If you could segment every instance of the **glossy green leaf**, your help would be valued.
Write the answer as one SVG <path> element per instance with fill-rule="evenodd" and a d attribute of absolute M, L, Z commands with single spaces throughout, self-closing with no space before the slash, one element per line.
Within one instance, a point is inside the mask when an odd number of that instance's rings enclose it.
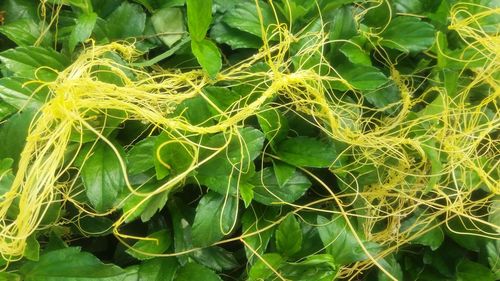
<path fill-rule="evenodd" d="M 210 192 L 202 197 L 196 209 L 196 214 L 192 228 L 192 241 L 194 246 L 207 246 L 219 240 L 233 228 L 233 226 L 237 219 L 237 199 L 230 196 L 226 197 L 214 192 Z"/>
<path fill-rule="evenodd" d="M 145 260 L 154 258 L 156 254 L 161 254 L 165 252 L 171 244 L 172 240 L 170 236 L 170 232 L 164 229 L 153 233 L 144 238 L 148 240 L 141 240 L 137 242 L 130 248 L 126 250 L 128 254 L 140 260 Z"/>
<path fill-rule="evenodd" d="M 10 49 L 0 53 L 0 61 L 3 62 L 6 68 L 17 76 L 32 79 L 38 78 L 46 81 L 50 81 L 55 79 L 57 75 L 54 71 L 47 68 L 38 69 L 41 67 L 49 67 L 61 71 L 69 64 L 68 58 L 53 50 L 41 47 L 19 47 L 14 49 Z"/>
<path fill-rule="evenodd" d="M 256 205 L 252 205 L 249 209 L 246 210 L 242 217 L 242 232 L 247 235 L 244 240 L 248 247 L 245 247 L 246 258 L 252 263 L 258 259 L 254 252 L 254 251 L 261 255 L 265 253 L 274 231 L 274 226 L 270 225 L 278 218 L 278 209 L 276 208 Z"/>
<path fill-rule="evenodd" d="M 357 241 L 354 235 L 349 228 L 344 218 L 336 214 L 332 220 L 328 220 L 327 218 L 320 216 L 317 217 L 318 229 L 320 236 L 328 254 L 332 255 L 336 263 L 341 265 L 363 260 L 366 259 L 366 255 Z"/>
<path fill-rule="evenodd" d="M 284 260 L 279 254 L 273 253 L 268 253 L 263 255 L 262 254 L 262 259 L 260 259 L 251 267 L 248 280 L 250 281 L 267 280 L 268 277 L 274 276 L 273 270 L 270 269 L 278 270 L 280 266 Z M 262 261 L 265 260 L 265 264 L 264 261 Z"/>
<path fill-rule="evenodd" d="M 31 80 L 27 79 L 14 77 L 5 77 L 0 79 L 0 98 L 17 109 L 21 109 L 26 107 L 30 107 L 39 108 L 45 101 L 47 97 L 46 92 L 43 88 L 40 91 L 36 92 L 37 85 L 33 84 L 27 84 L 27 82 Z"/>
<path fill-rule="evenodd" d="M 289 128 L 288 121 L 279 110 L 272 108 L 268 108 L 257 114 L 258 121 L 261 128 L 265 135 L 267 140 L 271 142 L 271 144 L 277 143 L 284 139 L 287 135 Z"/>
<path fill-rule="evenodd" d="M 336 68 L 339 73 L 341 78 L 345 79 L 349 85 L 355 89 L 362 90 L 373 90 L 378 88 L 389 81 L 385 74 L 381 72 L 378 68 L 372 66 L 364 65 L 355 65 L 347 62 L 340 65 Z M 344 84 L 336 81 L 332 83 L 332 87 L 336 89 L 343 90 L 348 90 L 348 87 Z"/>
<path fill-rule="evenodd" d="M 217 46 L 213 42 L 206 39 L 200 41 L 196 41 L 192 40 L 191 45 L 192 51 L 196 58 L 198 62 L 211 78 L 215 78 L 222 66 L 221 54 Z"/>
<path fill-rule="evenodd" d="M 111 13 L 107 19 L 107 23 L 108 35 L 111 39 L 124 39 L 141 35 L 145 29 L 146 15 L 141 6 L 131 3 L 127 2 L 123 2 L 118 8 Z"/>
<path fill-rule="evenodd" d="M 154 155 L 155 149 L 155 145 L 158 137 L 149 137 L 134 145 L 127 154 L 127 162 L 128 172 L 133 175 L 144 172 L 155 167 L 155 159 Z"/>
<path fill-rule="evenodd" d="M 29 18 L 24 18 L 4 25 L 0 25 L 0 33 L 4 35 L 17 44 L 18 46 L 25 47 L 34 45 L 39 39 L 41 35 L 41 28 L 33 19 Z M 52 46 L 51 34 L 50 32 L 40 41 L 43 47 L 47 47 Z"/>
<path fill-rule="evenodd" d="M 139 280 L 144 281 L 173 281 L 176 273 L 179 267 L 176 257 L 159 257 L 144 261 L 139 268 Z"/>
<path fill-rule="evenodd" d="M 38 262 L 27 262 L 19 269 L 24 281 L 61 281 L 65 280 L 80 281 L 121 281 L 124 277 L 125 271 L 114 265 L 103 264 L 99 259 L 87 252 L 81 252 L 79 248 L 72 247 L 59 250 L 55 250 L 41 256 Z"/>
<path fill-rule="evenodd" d="M 157 179 L 162 179 L 168 175 L 174 177 L 187 171 L 194 161 L 194 152 L 188 143 L 178 141 L 173 139 L 165 133 L 161 133 L 156 139 L 154 147 L 154 163 L 157 175 Z"/>
<path fill-rule="evenodd" d="M 234 269 L 240 266 L 233 253 L 221 247 L 217 246 L 212 246 L 195 251 L 192 255 L 192 258 L 197 262 L 205 266 L 218 272 L 221 271 Z"/>
<path fill-rule="evenodd" d="M 154 27 L 155 33 L 160 34 L 160 38 L 164 44 L 170 47 L 175 43 L 182 38 L 183 34 L 185 31 L 183 14 L 180 8 L 164 8 L 155 11 L 151 18 L 151 21 Z"/>
<path fill-rule="evenodd" d="M 219 152 L 212 150 L 204 150 L 200 152 L 200 159 L 211 157 L 214 153 L 218 154 L 197 169 L 196 179 L 202 184 L 207 186 L 212 190 L 224 195 L 227 193 L 231 195 L 235 196 L 237 192 L 238 184 L 242 184 L 252 176 L 254 172 L 254 167 L 253 162 L 260 154 L 263 147 L 264 137 L 263 133 L 256 129 L 248 127 L 239 130 L 237 135 L 219 134 L 213 136 L 207 139 L 202 145 L 215 149 L 224 147 L 226 142 L 229 141 L 227 147 Z"/>
<path fill-rule="evenodd" d="M 244 48 L 251 48 L 256 49 L 262 46 L 262 39 L 254 35 L 249 33 L 243 32 L 235 28 L 231 27 L 226 24 L 222 22 L 219 22 L 214 24 L 210 31 L 210 37 L 214 40 L 219 44 L 226 44 L 230 46 L 234 50 Z"/>
<path fill-rule="evenodd" d="M 299 251 L 300 251 L 302 243 L 302 233 L 300 225 L 296 218 L 290 213 L 279 225 L 277 229 L 275 234 L 277 250 L 285 256 L 291 256 Z"/>
<path fill-rule="evenodd" d="M 114 206 L 119 193 L 125 185 L 124 177 L 118 157 L 113 149 L 108 144 L 101 142 L 96 144 L 88 158 L 81 169 L 81 177 L 85 187 L 87 196 L 91 204 L 99 211 L 104 211 Z M 118 151 L 123 155 L 123 151 L 121 151 L 119 146 L 117 146 Z M 87 145 L 91 146 L 94 144 L 89 144 Z"/>
<path fill-rule="evenodd" d="M 68 48 L 70 53 L 73 52 L 78 43 L 82 43 L 90 37 L 94 28 L 97 18 L 97 14 L 93 13 L 89 13 L 87 14 L 83 14 L 79 16 L 76 20 L 76 24 L 69 37 L 68 42 Z"/>
<path fill-rule="evenodd" d="M 393 18 L 388 26 L 381 35 L 383 39 L 381 42 L 382 45 L 387 47 L 397 49 L 406 52 L 416 52 L 425 50 L 431 47 L 434 42 L 435 36 L 435 29 L 431 24 L 424 22 L 415 17 L 401 16 Z"/>
<path fill-rule="evenodd" d="M 333 12 L 333 19 L 331 25 L 329 37 L 333 40 L 337 40 L 348 39 L 356 35 L 357 33 L 356 23 L 354 19 L 354 12 L 352 8 L 348 6 L 345 6 L 338 9 Z"/>
<path fill-rule="evenodd" d="M 20 158 L 20 155 L 24 147 L 30 124 L 35 115 L 36 111 L 29 109 L 15 114 L 11 117 L 4 123 L 0 127 L 0 159 L 6 158 L 10 158 L 14 160 L 14 169 L 17 169 L 17 164 Z"/>
<path fill-rule="evenodd" d="M 260 203 L 268 205 L 272 205 L 275 203 L 282 202 L 293 203 L 303 195 L 311 185 L 311 182 L 300 172 L 296 170 L 291 177 L 281 185 L 279 184 L 273 168 L 268 167 L 256 173 L 249 182 L 254 185 L 254 200 Z"/>
<path fill-rule="evenodd" d="M 209 269 L 203 266 L 196 263 L 189 263 L 184 266 L 178 270 L 177 275 L 175 279 L 177 281 L 191 281 L 195 280 L 214 281 L 220 281 L 222 280 L 216 273 Z"/>
<path fill-rule="evenodd" d="M 234 8 L 228 10 L 222 19 L 224 23 L 233 28 L 250 33 L 260 38 L 262 35 L 261 23 L 258 15 L 257 8 L 254 2 L 250 1 L 246 1 L 237 4 Z M 263 20 L 264 29 L 271 24 L 275 22 L 275 18 L 272 10 L 270 6 L 263 2 L 259 1 L 259 5 Z"/>
<path fill-rule="evenodd" d="M 317 139 L 308 137 L 300 136 L 301 137 L 296 137 L 285 140 L 279 144 L 276 152 L 280 159 L 290 164 L 300 167 L 316 167 L 321 168 L 330 167 L 335 161 L 338 155 L 335 147 L 333 143 L 327 143 Z"/>

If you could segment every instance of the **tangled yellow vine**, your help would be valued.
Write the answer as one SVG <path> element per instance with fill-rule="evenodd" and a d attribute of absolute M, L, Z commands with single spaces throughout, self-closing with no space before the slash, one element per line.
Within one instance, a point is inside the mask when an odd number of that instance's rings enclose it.
<path fill-rule="evenodd" d="M 482 18 L 498 14 L 500 10 L 483 7 L 475 14 L 470 14 L 465 4 L 457 4 L 452 9 L 450 29 L 455 30 L 469 47 L 481 54 L 481 58 L 463 58 L 440 54 L 451 60 L 461 61 L 485 59 L 484 67 L 475 69 L 469 86 L 452 95 L 444 87 L 436 86 L 426 89 L 422 95 L 414 96 L 419 86 L 414 84 L 412 75 L 401 74 L 379 46 L 373 46 L 391 72 L 390 77 L 401 93 L 401 100 L 389 106 L 398 109 L 394 116 L 378 119 L 375 109 L 365 107 L 363 96 L 350 85 L 323 56 L 323 49 L 330 43 L 324 31 L 292 33 L 287 25 L 280 24 L 262 28 L 264 46 L 253 56 L 220 72 L 214 80 L 199 70 L 184 71 L 133 66 L 141 57 L 132 44 L 117 42 L 102 46 L 89 45 L 68 69 L 57 73 L 58 77 L 54 82 L 33 81 L 50 90 L 50 99 L 39 111 L 31 126 L 12 187 L 0 199 L 0 252 L 5 260 L 14 261 L 22 257 L 29 236 L 39 229 L 52 227 L 41 222 L 54 201 L 71 202 L 83 213 L 98 216 L 103 215 L 74 199 L 77 180 L 61 180 L 74 167 L 75 159 L 83 144 L 82 138 L 72 153 L 67 151 L 72 137 L 83 138 L 83 131 L 91 131 L 116 152 L 125 175 L 126 166 L 117 149 L 93 123 L 96 113 L 106 116 L 114 110 L 124 113 L 126 120 L 138 120 L 151 125 L 153 129 L 167 132 L 191 153 L 194 159 L 189 168 L 150 193 L 143 193 L 126 181 L 132 195 L 143 196 L 141 202 L 120 217 L 113 225 L 114 234 L 119 238 L 145 239 L 120 233 L 120 228 L 131 214 L 151 197 L 180 185 L 190 173 L 210 158 L 198 159 L 199 145 L 186 136 L 213 134 L 223 132 L 238 138 L 238 128 L 245 120 L 272 105 L 268 102 L 277 96 L 283 96 L 288 102 L 278 106 L 305 116 L 312 116 L 315 124 L 328 138 L 348 144 L 338 158 L 348 156 L 355 160 L 347 166 L 331 166 L 332 173 L 348 175 L 341 180 L 345 191 L 336 194 L 328 185 L 306 170 L 307 174 L 330 194 L 325 199 L 302 206 L 281 202 L 295 208 L 295 212 L 311 209 L 322 212 L 340 214 L 346 218 L 351 231 L 355 232 L 348 217 L 363 218 L 363 239 L 356 235 L 358 242 L 375 241 L 386 249 L 374 256 L 363 246 L 369 259 L 341 268 L 340 276 L 349 277 L 376 264 L 385 271 L 378 261 L 408 242 L 438 226 L 436 218 L 445 216 L 444 223 L 455 217 L 466 218 L 477 227 L 469 233 L 499 239 L 500 227 L 474 211 L 500 193 L 498 178 L 499 140 L 489 137 L 498 134 L 500 123 L 497 104 L 500 92 L 499 81 L 500 34 L 482 30 L 478 22 Z M 243 83 L 253 85 L 253 93 L 259 97 L 251 102 L 244 97 L 224 111 L 211 102 L 201 90 L 208 85 L 233 85 Z M 171 115 L 182 101 L 198 96 L 203 97 L 218 113 L 216 125 L 190 124 L 184 117 Z M 383 167 L 390 172 L 378 175 L 378 182 L 360 189 L 357 176 L 363 172 L 357 169 L 365 165 Z M 491 92 L 477 105 L 468 104 L 467 99 L 471 88 L 483 83 L 489 85 Z M 304 62 L 291 71 L 292 58 L 288 56 L 290 46 L 300 41 L 308 41 L 297 54 Z M 329 89 L 328 84 L 334 82 L 343 83 L 358 99 L 349 100 Z M 423 210 L 413 226 L 400 232 L 401 220 L 419 209 Z M 413 111 L 416 105 L 426 102 L 428 96 L 436 96 L 424 115 Z M 491 196 L 480 200 L 473 199 L 472 194 L 477 188 L 487 189 Z M 114 76 L 117 83 L 101 82 L 98 77 L 102 73 Z M 258 63 L 264 63 L 268 69 L 257 71 L 250 69 Z M 260 234 L 260 230 L 216 244 Z M 318 65 L 308 66 L 307 59 L 320 57 Z M 110 53 L 119 54 L 124 64 L 108 57 Z M 382 220 L 388 225 L 382 230 L 374 228 Z M 213 156 L 223 150 L 224 146 L 212 148 Z M 493 116 L 486 114 L 487 106 L 495 109 Z M 324 208 L 326 202 L 332 203 L 335 208 Z M 485 225 L 496 231 L 484 232 Z M 472 177 L 478 178 L 471 187 Z M 437 165 L 443 159 L 445 164 Z M 178 255 L 183 253 L 162 254 Z"/>

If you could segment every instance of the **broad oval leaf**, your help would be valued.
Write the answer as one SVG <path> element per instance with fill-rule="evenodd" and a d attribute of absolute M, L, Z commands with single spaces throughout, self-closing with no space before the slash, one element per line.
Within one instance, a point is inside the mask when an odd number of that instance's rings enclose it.
<path fill-rule="evenodd" d="M 125 185 L 124 177 L 118 156 L 117 156 L 112 148 L 110 148 L 108 144 L 102 142 L 98 142 L 85 162 L 81 169 L 81 174 L 82 180 L 86 189 L 87 198 L 97 211 L 104 211 L 114 206 L 115 202 L 120 191 Z M 115 147 L 123 155 L 121 146 L 117 145 Z M 87 146 L 91 146 L 94 144 L 87 144 Z"/>
<path fill-rule="evenodd" d="M 212 21 L 212 0 L 186 0 L 187 7 L 188 27 L 191 37 L 195 41 L 200 41 L 204 40 L 205 36 Z"/>
<path fill-rule="evenodd" d="M 380 36 L 383 37 L 381 45 L 407 52 L 416 52 L 426 50 L 433 45 L 435 38 L 435 31 L 434 26 L 415 17 L 405 16 L 400 16 L 391 20 L 389 25 Z"/>
<path fill-rule="evenodd" d="M 296 137 L 285 140 L 279 144 L 276 153 L 283 161 L 299 167 L 311 167 L 324 168 L 332 166 L 338 155 L 334 144 L 321 141 L 317 139 L 309 137 L 299 136 L 301 137 Z"/>
<path fill-rule="evenodd" d="M 237 199 L 231 196 L 226 197 L 214 192 L 209 192 L 201 199 L 198 205 L 192 228 L 192 241 L 194 246 L 207 246 L 219 240 L 233 228 L 233 224 L 237 219 L 238 204 Z"/>
<path fill-rule="evenodd" d="M 178 270 L 177 275 L 175 279 L 177 281 L 192 281 L 196 280 L 213 281 L 223 281 L 216 273 L 209 269 L 197 263 L 189 263 Z"/>
<path fill-rule="evenodd" d="M 191 45 L 192 51 L 196 58 L 198 62 L 211 78 L 215 78 L 222 66 L 221 54 L 217 46 L 213 42 L 206 39 L 199 41 L 192 40 Z"/>
<path fill-rule="evenodd" d="M 277 229 L 275 235 L 276 241 L 276 245 L 279 252 L 286 256 L 291 256 L 299 251 L 300 251 L 302 243 L 302 233 L 300 225 L 296 218 L 290 213 L 280 224 Z"/>
<path fill-rule="evenodd" d="M 169 231 L 165 229 L 158 231 L 151 234 L 146 237 L 149 240 L 142 240 L 137 242 L 130 248 L 126 250 L 128 254 L 140 260 L 145 260 L 154 258 L 156 254 L 161 254 L 165 252 L 172 243 L 171 235 Z"/>
<path fill-rule="evenodd" d="M 125 271 L 117 266 L 104 264 L 97 258 L 91 254 L 86 252 L 80 252 L 80 248 L 71 247 L 58 250 L 54 250 L 45 254 L 40 257 L 39 261 L 35 262 L 27 262 L 19 269 L 24 281 L 62 281 L 66 280 L 79 281 L 120 281 L 124 279 Z"/>

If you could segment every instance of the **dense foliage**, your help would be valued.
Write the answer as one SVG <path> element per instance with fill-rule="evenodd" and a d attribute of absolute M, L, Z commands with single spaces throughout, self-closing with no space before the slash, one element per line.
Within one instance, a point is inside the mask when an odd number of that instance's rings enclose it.
<path fill-rule="evenodd" d="M 164 280 L 475 280 L 500 280 L 500 210 L 498 118 L 500 49 L 500 0 L 377 0 L 274 0 L 3 0 L 0 4 L 0 208 L 0 280 L 97 280 L 101 281 Z"/>

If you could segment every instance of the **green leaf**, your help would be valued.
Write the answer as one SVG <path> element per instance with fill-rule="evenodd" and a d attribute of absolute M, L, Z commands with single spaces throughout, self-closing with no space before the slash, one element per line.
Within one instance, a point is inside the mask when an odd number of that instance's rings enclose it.
<path fill-rule="evenodd" d="M 496 241 L 491 241 L 487 242 L 486 247 L 487 259 L 490 266 L 491 270 L 495 275 L 495 279 L 498 280 L 500 279 L 500 240 L 494 240 Z"/>
<path fill-rule="evenodd" d="M 303 195 L 311 185 L 311 182 L 299 171 L 294 171 L 294 174 L 286 181 L 281 185 L 279 184 L 275 174 L 274 169 L 270 167 L 266 167 L 251 178 L 250 183 L 254 185 L 254 200 L 265 205 L 271 205 L 282 202 L 293 203 Z"/>
<path fill-rule="evenodd" d="M 177 281 L 192 281 L 196 280 L 211 281 L 223 281 L 216 273 L 209 269 L 203 266 L 196 263 L 189 263 L 178 270 L 177 275 L 175 279 Z"/>
<path fill-rule="evenodd" d="M 115 154 L 114 150 L 109 147 L 109 145 L 103 142 L 98 142 L 85 162 L 81 169 L 81 177 L 86 189 L 87 198 L 97 211 L 102 212 L 114 206 L 119 193 L 125 185 L 124 177 L 118 156 Z M 123 155 L 121 146 L 117 145 L 114 147 Z M 92 144 L 87 144 L 87 146 L 92 146 Z"/>
<path fill-rule="evenodd" d="M 179 267 L 176 257 L 159 257 L 153 259 L 147 260 L 142 263 L 139 268 L 139 280 L 144 281 L 173 281 L 176 273 Z"/>
<path fill-rule="evenodd" d="M 31 80 L 22 78 L 14 77 L 5 77 L 0 79 L 0 98 L 17 109 L 21 109 L 27 107 L 39 108 L 45 101 L 47 97 L 46 92 L 43 88 L 40 91 L 36 92 L 37 85 L 33 83 L 27 84 L 27 82 Z"/>
<path fill-rule="evenodd" d="M 398 280 L 403 280 L 403 272 L 401 266 L 394 257 L 395 256 L 391 255 L 389 256 L 384 258 L 379 261 L 382 267 L 394 277 Z M 383 272 L 380 269 L 378 272 L 378 281 L 387 281 L 394 280 L 388 276 Z"/>
<path fill-rule="evenodd" d="M 212 42 L 206 39 L 202 39 L 204 40 L 198 41 L 191 40 L 191 47 L 192 51 L 196 58 L 198 62 L 211 78 L 214 79 L 220 70 L 222 66 L 221 54 L 217 46 Z"/>
<path fill-rule="evenodd" d="M 83 42 L 88 39 L 91 35 L 95 25 L 97 18 L 97 14 L 93 13 L 89 13 L 87 14 L 83 14 L 79 16 L 76 20 L 76 24 L 70 35 L 68 39 L 68 48 L 70 53 L 72 53 L 77 45 L 79 43 Z"/>
<path fill-rule="evenodd" d="M 261 23 L 257 11 L 257 7 L 253 1 L 247 1 L 239 3 L 235 7 L 227 11 L 223 17 L 221 21 L 233 28 L 250 33 L 261 38 L 262 34 Z M 271 24 L 275 23 L 275 19 L 273 11 L 271 7 L 267 4 L 259 1 L 260 13 L 262 13 L 264 30 Z"/>
<path fill-rule="evenodd" d="M 167 176 L 174 177 L 187 171 L 192 164 L 193 166 L 194 156 L 194 151 L 188 143 L 173 139 L 166 133 L 161 133 L 156 139 L 154 150 L 154 163 L 157 175 L 157 179 L 161 179 Z"/>
<path fill-rule="evenodd" d="M 69 64 L 69 60 L 64 56 L 53 50 L 41 47 L 19 47 L 14 49 L 10 49 L 0 53 L 0 61 L 3 62 L 6 68 L 17 76 L 32 79 L 36 79 L 37 77 L 45 81 L 51 81 L 56 79 L 57 75 L 53 70 L 48 69 L 48 67 L 60 71 L 64 70 Z M 46 67 L 44 68 L 38 69 L 41 67 Z"/>
<path fill-rule="evenodd" d="M 81 252 L 79 248 L 72 247 L 59 250 L 55 250 L 40 256 L 39 262 L 27 262 L 19 269 L 24 281 L 61 281 L 65 280 L 80 281 L 121 281 L 124 277 L 125 271 L 114 265 L 103 264 L 99 259 L 89 253 Z"/>
<path fill-rule="evenodd" d="M 194 252 L 192 256 L 194 260 L 201 264 L 210 268 L 216 271 L 220 271 L 229 270 L 236 268 L 240 266 L 233 253 L 221 247 L 215 246 L 212 247 L 208 247 Z"/>
<path fill-rule="evenodd" d="M 327 143 L 314 138 L 300 136 L 285 140 L 279 144 L 276 153 L 280 158 L 282 160 L 295 166 L 302 167 L 311 167 L 324 168 L 332 166 L 338 155 L 334 143 Z"/>
<path fill-rule="evenodd" d="M 273 253 L 268 253 L 263 255 L 262 254 L 262 259 L 257 260 L 257 261 L 250 269 L 248 281 L 252 281 L 265 280 L 270 277 L 275 275 L 271 269 L 278 270 L 284 260 L 279 254 Z M 265 260 L 265 264 L 264 261 L 262 261 Z"/>
<path fill-rule="evenodd" d="M 371 60 L 369 55 L 362 47 L 357 44 L 346 42 L 340 48 L 340 52 L 341 52 L 348 58 L 351 63 L 362 65 L 371 66 Z"/>
<path fill-rule="evenodd" d="M 158 137 L 152 136 L 154 137 L 149 137 L 141 141 L 134 145 L 127 154 L 127 162 L 128 172 L 132 175 L 138 174 L 146 171 L 155 167 L 155 158 L 154 154 L 155 150 L 155 145 Z"/>
<path fill-rule="evenodd" d="M 0 280 L 9 281 L 22 281 L 22 276 L 15 273 L 4 272 L 0 272 Z"/>
<path fill-rule="evenodd" d="M 333 19 L 331 25 L 330 32 L 329 36 L 331 40 L 339 40 L 348 39 L 356 35 L 357 33 L 356 23 L 354 19 L 354 15 L 353 8 L 349 6 L 345 6 L 338 9 L 333 12 Z"/>
<path fill-rule="evenodd" d="M 23 18 L 5 25 L 0 25 L 0 32 L 19 46 L 25 47 L 34 45 L 37 41 L 41 35 L 41 29 L 39 25 L 33 19 L 29 18 Z M 52 45 L 52 38 L 50 33 L 45 35 L 41 43 L 42 46 L 48 47 Z"/>
<path fill-rule="evenodd" d="M 255 171 L 253 160 L 259 156 L 263 147 L 264 137 L 263 133 L 256 129 L 250 127 L 246 127 L 237 131 L 237 135 L 232 135 L 220 133 L 209 138 L 201 144 L 207 147 L 210 147 L 215 149 L 223 147 L 230 137 L 230 141 L 226 148 L 217 153 L 217 155 L 202 165 L 197 170 L 196 179 L 202 184 L 223 195 L 228 194 L 236 196 L 238 185 L 244 183 Z M 213 156 L 214 150 L 202 150 L 200 153 L 200 160 Z"/>
<path fill-rule="evenodd" d="M 276 208 L 263 206 L 254 204 L 250 208 L 246 210 L 242 217 L 242 231 L 245 236 L 244 240 L 246 245 L 245 250 L 246 256 L 250 263 L 259 258 L 254 253 L 254 251 L 261 255 L 263 255 L 266 251 L 271 237 L 274 231 L 274 226 L 270 226 L 278 217 L 278 209 Z"/>
<path fill-rule="evenodd" d="M 17 112 L 17 109 L 11 105 L 0 99 L 0 122 Z"/>
<path fill-rule="evenodd" d="M 331 221 L 326 218 L 321 216 L 317 216 L 318 229 L 320 236 L 328 254 L 332 255 L 336 263 L 342 265 L 366 259 L 366 255 L 361 248 L 354 235 L 348 227 L 344 218 L 339 215 L 335 215 Z"/>
<path fill-rule="evenodd" d="M 234 50 L 242 48 L 249 48 L 256 49 L 262 46 L 262 39 L 252 34 L 247 33 L 231 27 L 226 24 L 222 22 L 216 22 L 210 30 L 210 37 L 218 43 L 221 44 L 226 44 L 230 46 Z"/>
<path fill-rule="evenodd" d="M 391 20 L 389 25 L 380 36 L 384 38 L 380 43 L 380 44 L 387 47 L 397 49 L 406 52 L 417 52 L 425 50 L 431 47 L 434 42 L 435 36 L 435 29 L 431 24 L 424 22 L 415 17 L 405 16 L 398 16 Z"/>
<path fill-rule="evenodd" d="M 211 22 L 212 22 L 212 0 L 186 0 L 187 8 L 188 27 L 190 35 L 193 40 L 198 42 L 203 41 L 205 37 Z"/>
<path fill-rule="evenodd" d="M 302 233 L 301 228 L 299 223 L 293 215 L 289 214 L 279 225 L 277 229 L 275 234 L 277 250 L 285 256 L 291 256 L 299 251 L 300 251 L 302 243 Z"/>
<path fill-rule="evenodd" d="M 267 108 L 257 114 L 258 121 L 261 128 L 265 135 L 267 140 L 269 140 L 271 144 L 279 143 L 281 141 L 287 136 L 289 128 L 288 124 L 288 120 L 284 117 L 282 113 L 276 109 L 272 108 Z"/>
<path fill-rule="evenodd" d="M 239 189 L 239 191 L 243 201 L 244 201 L 245 207 L 246 208 L 250 205 L 254 197 L 254 193 L 253 190 L 254 186 L 251 184 L 247 182 L 241 182 L 238 187 Z"/>
<path fill-rule="evenodd" d="M 171 190 L 166 190 L 155 195 L 151 197 L 146 200 L 139 206 L 136 205 L 140 204 L 146 197 L 140 195 L 132 194 L 131 195 L 127 188 L 121 195 L 120 198 L 126 198 L 122 207 L 123 212 L 127 214 L 126 222 L 130 222 L 134 220 L 140 216 L 142 221 L 145 222 L 149 220 L 153 215 L 164 207 L 168 199 Z M 137 191 L 145 194 L 157 191 L 161 183 L 150 183 L 142 184 L 140 188 Z"/>
<path fill-rule="evenodd" d="M 99 217 L 85 216 L 80 218 L 78 222 L 78 228 L 84 235 L 95 236 L 95 237 L 107 235 L 107 234 L 111 233 L 114 221 L 106 217 Z"/>
<path fill-rule="evenodd" d="M 146 15 L 140 5 L 134 4 L 127 2 L 123 2 L 107 19 L 107 23 L 108 35 L 110 39 L 124 39 L 132 37 L 140 36 L 143 32 L 145 28 Z"/>
<path fill-rule="evenodd" d="M 237 208 L 238 204 L 237 199 L 231 196 L 226 197 L 214 192 L 210 192 L 202 197 L 196 209 L 196 213 L 192 228 L 192 241 L 194 246 L 207 246 L 218 241 L 233 228 L 234 223 L 237 219 Z"/>
<path fill-rule="evenodd" d="M 273 160 L 273 166 L 276 178 L 278 183 L 280 187 L 283 187 L 288 181 L 290 179 L 294 176 L 296 169 L 296 167 L 292 166 L 280 161 L 275 160 L 274 162 Z"/>
<path fill-rule="evenodd" d="M 151 21 L 157 34 L 160 34 L 160 38 L 164 44 L 170 47 L 182 38 L 183 34 L 185 31 L 183 14 L 180 8 L 164 8 L 155 11 L 151 17 Z"/>
<path fill-rule="evenodd" d="M 40 249 L 40 245 L 36 238 L 36 235 L 30 235 L 26 241 L 26 247 L 24 250 L 23 256 L 27 259 L 33 261 L 38 261 L 39 259 Z"/>
<path fill-rule="evenodd" d="M 372 66 L 364 65 L 355 65 L 347 62 L 339 65 L 336 69 L 339 73 L 341 78 L 345 79 L 353 88 L 360 90 L 373 90 L 378 88 L 389 81 L 387 77 L 377 68 Z M 344 84 L 336 81 L 332 83 L 332 87 L 336 89 L 343 90 L 348 90 L 349 88 Z"/>
<path fill-rule="evenodd" d="M 329 281 L 336 280 L 335 277 L 337 274 L 337 267 L 332 256 L 327 254 L 318 254 L 309 256 L 304 260 L 300 262 L 296 263 L 289 263 L 285 265 L 280 268 L 280 274 L 288 280 L 315 281 Z"/>
<path fill-rule="evenodd" d="M 28 134 L 29 127 L 33 119 L 36 112 L 35 110 L 29 109 L 16 114 L 11 117 L 4 123 L 0 127 L 0 159 L 6 158 L 10 158 L 14 160 L 14 170 L 17 169 L 17 164 L 20 158 L 21 153 L 24 148 L 25 144 L 25 140 Z"/>
<path fill-rule="evenodd" d="M 146 238 L 149 240 L 141 240 L 137 242 L 130 248 L 126 250 L 128 254 L 140 260 L 145 260 L 154 258 L 153 254 L 161 254 L 165 252 L 172 243 L 170 232 L 165 229 L 150 234 Z"/>
<path fill-rule="evenodd" d="M 496 281 L 494 274 L 486 267 L 481 264 L 464 259 L 458 263 L 456 270 L 456 275 L 457 281 Z"/>

